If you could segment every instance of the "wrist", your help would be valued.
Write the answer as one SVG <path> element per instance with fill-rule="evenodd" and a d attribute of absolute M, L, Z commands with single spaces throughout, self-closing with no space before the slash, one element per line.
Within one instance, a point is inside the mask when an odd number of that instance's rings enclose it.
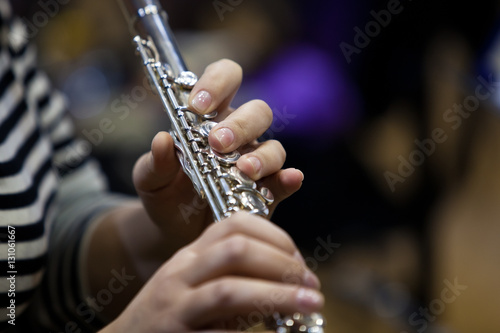
<path fill-rule="evenodd" d="M 105 307 L 101 314 L 104 320 L 112 320 L 118 317 L 125 307 L 132 299 L 143 285 L 164 261 L 164 255 L 159 254 L 158 248 L 160 243 L 159 234 L 156 228 L 148 218 L 138 201 L 130 201 L 102 215 L 94 223 L 94 227 L 89 236 L 89 240 L 86 246 L 82 248 L 83 253 L 82 260 L 82 272 L 86 272 L 87 295 L 97 295 L 101 290 L 109 288 L 110 281 L 115 278 L 114 271 L 134 278 L 127 281 L 127 287 L 121 292 L 115 295 L 112 303 Z M 119 330 L 110 330 L 113 326 L 105 328 L 105 332 L 119 332 Z"/>

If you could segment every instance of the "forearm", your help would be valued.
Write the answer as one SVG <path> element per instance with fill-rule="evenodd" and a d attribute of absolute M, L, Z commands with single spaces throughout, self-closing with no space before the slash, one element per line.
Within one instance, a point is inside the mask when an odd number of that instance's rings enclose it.
<path fill-rule="evenodd" d="M 97 305 L 97 309 L 104 318 L 111 319 L 117 316 L 130 301 L 142 286 L 163 262 L 171 256 L 177 249 L 176 245 L 166 241 L 155 224 L 150 220 L 139 201 L 134 201 L 114 209 L 102 216 L 94 222 L 94 227 L 89 231 L 88 240 L 82 249 L 83 281 L 86 281 L 87 288 L 90 298 L 94 298 Z M 100 297 L 105 301 L 100 303 Z M 111 301 L 107 298 L 112 295 Z"/>

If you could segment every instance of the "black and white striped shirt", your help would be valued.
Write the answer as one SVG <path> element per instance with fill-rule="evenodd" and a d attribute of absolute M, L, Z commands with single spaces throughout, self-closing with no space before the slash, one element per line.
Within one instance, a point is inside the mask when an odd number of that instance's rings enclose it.
<path fill-rule="evenodd" d="M 106 182 L 96 162 L 87 156 L 79 155 L 82 142 L 74 137 L 74 128 L 67 112 L 64 98 L 51 88 L 48 78 L 36 68 L 36 50 L 29 45 L 25 28 L 20 20 L 13 18 L 8 0 L 0 0 L 0 268 L 0 330 L 30 332 L 67 331 L 69 326 L 71 332 L 89 332 L 100 325 L 96 316 L 88 316 L 89 311 L 84 290 L 80 265 L 80 248 L 93 220 L 99 214 L 120 203 L 122 199 L 108 194 L 106 190 Z"/>

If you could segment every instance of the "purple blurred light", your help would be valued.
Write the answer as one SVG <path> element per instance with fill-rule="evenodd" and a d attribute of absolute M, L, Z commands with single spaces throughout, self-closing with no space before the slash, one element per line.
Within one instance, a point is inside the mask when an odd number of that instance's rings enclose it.
<path fill-rule="evenodd" d="M 301 44 L 284 50 L 275 56 L 270 62 L 243 90 L 253 98 L 262 98 L 271 106 L 275 115 L 275 129 L 287 136 L 306 136 L 310 138 L 321 140 L 330 139 L 340 136 L 350 129 L 356 122 L 360 115 L 359 101 L 357 91 L 341 67 L 326 53 L 312 46 Z"/>

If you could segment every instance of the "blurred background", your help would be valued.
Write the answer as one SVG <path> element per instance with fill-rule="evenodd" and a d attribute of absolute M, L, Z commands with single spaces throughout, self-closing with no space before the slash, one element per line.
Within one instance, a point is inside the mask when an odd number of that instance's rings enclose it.
<path fill-rule="evenodd" d="M 419 1 L 333 0 L 327 1 L 265 0 L 170 0 L 163 3 L 189 68 L 199 75 L 210 62 L 227 57 L 241 64 L 246 77 L 233 105 L 237 106 L 253 98 L 266 99 L 276 116 L 273 125 L 263 138 L 280 140 L 288 151 L 286 166 L 300 168 L 306 176 L 302 189 L 280 206 L 272 219 L 289 232 L 303 250 L 309 267 L 320 275 L 327 300 L 325 311 L 329 332 L 419 332 L 496 333 L 500 331 L 500 261 L 500 94 L 496 79 L 500 70 L 499 1 Z M 112 190 L 133 195 L 130 172 L 136 159 L 148 150 L 155 132 L 166 129 L 166 116 L 162 113 L 156 96 L 152 95 L 131 42 L 129 31 L 116 2 L 95 0 L 15 0 L 14 6 L 29 28 L 30 36 L 39 46 L 40 65 L 52 77 L 54 84 L 68 96 L 78 133 L 87 140 L 109 177 Z"/>

